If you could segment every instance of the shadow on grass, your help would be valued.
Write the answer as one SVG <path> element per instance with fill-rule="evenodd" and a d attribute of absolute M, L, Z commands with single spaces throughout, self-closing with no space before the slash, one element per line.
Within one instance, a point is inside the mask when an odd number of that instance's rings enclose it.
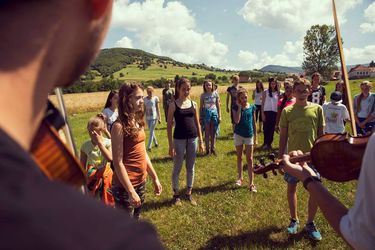
<path fill-rule="evenodd" d="M 224 136 L 220 136 L 216 138 L 217 140 L 222 141 L 229 140 L 233 140 L 233 135 L 228 135 Z"/>
<path fill-rule="evenodd" d="M 167 130 L 167 127 L 156 127 L 155 130 Z"/>
<path fill-rule="evenodd" d="M 193 192 L 199 195 L 204 195 L 215 192 L 225 192 L 225 191 L 238 189 L 238 187 L 235 187 L 233 182 L 229 181 L 219 185 L 213 186 L 209 186 L 203 187 L 193 188 Z"/>
<path fill-rule="evenodd" d="M 272 236 L 278 234 L 282 234 L 285 230 L 284 228 L 280 228 L 273 226 L 253 231 L 245 232 L 239 235 L 233 236 L 222 235 L 216 236 L 210 239 L 204 247 L 200 248 L 201 250 L 212 249 L 252 249 L 260 247 L 265 248 L 287 248 L 292 245 L 297 241 L 299 241 L 306 236 L 307 237 L 304 231 L 292 236 L 283 238 L 277 237 L 277 238 Z M 318 244 L 314 241 L 310 240 L 311 247 L 314 247 Z"/>
<path fill-rule="evenodd" d="M 161 157 L 155 157 L 151 159 L 152 163 L 162 164 L 167 163 L 172 163 L 173 165 L 173 159 L 169 156 L 165 156 Z"/>
<path fill-rule="evenodd" d="M 146 211 L 159 209 L 161 208 L 168 207 L 172 206 L 173 203 L 172 198 L 171 199 L 160 201 L 152 202 L 148 202 L 146 201 L 142 206 L 142 211 Z"/>

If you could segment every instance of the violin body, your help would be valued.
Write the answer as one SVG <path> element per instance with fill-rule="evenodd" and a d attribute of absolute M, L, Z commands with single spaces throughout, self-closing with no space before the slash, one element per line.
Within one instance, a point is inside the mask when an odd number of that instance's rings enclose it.
<path fill-rule="evenodd" d="M 326 179 L 338 182 L 343 182 L 358 179 L 360 173 L 360 169 L 362 164 L 362 160 L 368 140 L 370 135 L 359 137 L 350 137 L 346 134 L 327 134 L 318 138 L 315 142 L 313 147 L 310 152 L 311 162 L 320 174 Z"/>
<path fill-rule="evenodd" d="M 311 162 L 316 170 L 320 173 L 321 176 L 331 181 L 342 182 L 358 179 L 362 163 L 362 159 L 369 139 L 371 135 L 368 135 L 360 137 L 351 137 L 346 134 L 325 134 L 318 138 L 315 142 L 310 152 L 300 156 L 290 158 L 291 163 L 304 162 Z M 275 170 L 280 168 L 283 166 L 283 162 L 279 159 L 267 164 L 261 164 L 254 167 L 254 174 L 263 174 L 265 178 L 267 172 L 272 171 L 276 174 Z"/>

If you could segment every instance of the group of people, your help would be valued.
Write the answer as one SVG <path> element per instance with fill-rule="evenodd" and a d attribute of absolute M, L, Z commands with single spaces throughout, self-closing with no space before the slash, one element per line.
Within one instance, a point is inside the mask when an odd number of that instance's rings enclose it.
<path fill-rule="evenodd" d="M 100 49 L 110 23 L 113 0 L 96 0 L 78 1 L 73 5 L 67 1 L 15 1 L 0 1 L 0 32 L 4 35 L 0 43 L 2 54 L 0 61 L 0 161 L 1 180 L 0 185 L 0 241 L 4 249 L 104 249 L 163 249 L 153 227 L 148 223 L 131 219 L 119 210 L 106 207 L 65 184 L 46 178 L 31 150 L 46 112 L 47 96 L 54 88 L 70 85 L 81 75 Z M 310 91 L 318 90 L 312 97 L 312 101 L 320 100 L 323 92 L 305 80 L 301 79 L 293 83 L 292 91 L 296 104 L 284 107 L 280 115 L 279 129 L 281 138 L 279 151 L 284 161 L 292 217 L 288 230 L 292 233 L 298 229 L 298 219 L 294 208 L 297 200 L 293 195 L 296 181 L 302 181 L 312 198 L 307 229 L 314 233 L 313 214 L 317 204 L 332 227 L 355 249 L 371 249 L 375 245 L 374 222 L 375 203 L 374 168 L 375 134 L 370 137 L 363 160 L 354 207 L 349 210 L 325 189 L 313 168 L 303 163 L 295 164 L 290 162 L 287 150 L 292 157 L 309 150 L 314 139 L 323 132 L 325 122 L 323 108 L 307 101 Z M 145 141 L 145 101 L 142 86 L 136 83 L 126 83 L 110 98 L 103 113 L 90 119 L 87 127 L 90 137 L 90 141 L 81 146 L 81 161 L 85 164 L 89 179 L 88 188 L 93 195 L 105 196 L 104 201 L 133 213 L 134 218 L 139 218 L 141 205 L 144 199 L 146 175 L 150 175 L 154 185 L 155 195 L 161 195 L 162 186 L 148 156 Z M 182 77 L 176 84 L 175 98 L 163 107 L 167 113 L 169 152 L 174 158 L 173 183 L 175 205 L 181 203 L 178 188 L 178 177 L 184 157 L 189 167 L 186 198 L 192 205 L 196 204 L 191 195 L 194 177 L 194 166 L 197 147 L 203 152 L 217 153 L 214 146 L 205 147 L 201 129 L 202 119 L 209 132 L 215 131 L 215 123 L 221 119 L 220 111 L 207 110 L 203 113 L 208 116 L 200 118 L 198 105 L 189 99 L 190 81 Z M 280 93 L 276 81 L 270 81 L 269 89 L 263 92 L 260 109 L 248 104 L 246 91 L 236 85 L 237 77 L 233 77 L 237 92 L 229 110 L 227 98 L 227 112 L 231 110 L 236 148 L 245 145 L 246 156 L 250 155 L 256 140 L 255 113 L 261 114 L 268 135 L 264 148 L 271 147 L 273 131 L 278 127 L 266 122 L 277 120 L 277 105 Z M 364 133 L 372 129 L 374 97 L 370 90 L 371 84 L 365 81 L 361 86 L 362 93 L 353 101 L 356 106 L 355 117 L 359 132 Z M 211 109 L 213 103 L 219 103 L 208 83 L 204 91 L 210 94 L 203 98 L 204 108 Z M 98 176 L 108 176 L 103 183 Z M 114 171 L 111 179 L 110 174 L 111 165 Z M 15 91 L 19 97 L 14 101 Z M 149 116 L 150 120 L 155 120 L 155 116 Z M 312 236 L 319 239 L 319 233 Z"/>

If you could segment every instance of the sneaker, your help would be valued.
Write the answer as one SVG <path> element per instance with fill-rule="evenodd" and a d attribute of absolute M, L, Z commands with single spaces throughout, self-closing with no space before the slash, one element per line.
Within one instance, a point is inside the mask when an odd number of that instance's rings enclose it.
<path fill-rule="evenodd" d="M 298 229 L 299 221 L 295 219 L 291 219 L 290 222 L 289 227 L 288 225 L 287 230 L 288 234 L 297 234 Z"/>
<path fill-rule="evenodd" d="M 191 194 L 186 194 L 186 198 L 190 203 L 191 205 L 196 206 L 197 206 L 197 203 L 193 198 Z"/>
<path fill-rule="evenodd" d="M 249 190 L 250 188 L 250 192 L 252 192 L 256 193 L 257 191 L 257 189 L 255 185 L 254 184 L 250 185 L 250 186 Z"/>
<path fill-rule="evenodd" d="M 314 223 L 315 222 L 311 222 L 305 225 L 305 229 L 307 232 L 310 238 L 316 241 L 320 241 L 322 238 L 321 234 L 320 233 L 317 229 Z"/>
<path fill-rule="evenodd" d="M 173 205 L 180 206 L 182 205 L 182 203 L 179 195 L 174 195 L 173 198 Z"/>
<path fill-rule="evenodd" d="M 238 179 L 235 183 L 235 185 L 239 187 L 242 186 L 243 180 L 242 179 Z"/>

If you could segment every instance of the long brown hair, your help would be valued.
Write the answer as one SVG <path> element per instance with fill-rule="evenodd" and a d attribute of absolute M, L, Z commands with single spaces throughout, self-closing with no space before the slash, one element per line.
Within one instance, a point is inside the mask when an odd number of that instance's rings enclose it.
<path fill-rule="evenodd" d="M 119 91 L 119 114 L 118 121 L 122 124 L 123 128 L 124 135 L 133 139 L 137 137 L 140 129 L 144 127 L 145 123 L 144 122 L 144 111 L 143 109 L 137 112 L 133 112 L 134 108 L 130 101 L 129 102 L 131 96 L 139 89 L 143 90 L 142 86 L 137 82 L 130 82 L 124 84 Z M 135 126 L 139 123 L 139 127 Z"/>
<path fill-rule="evenodd" d="M 113 96 L 114 96 L 119 93 L 117 92 L 119 91 L 113 90 L 111 90 L 108 96 L 105 104 L 104 109 L 106 108 L 110 108 L 112 104 L 112 100 Z"/>

